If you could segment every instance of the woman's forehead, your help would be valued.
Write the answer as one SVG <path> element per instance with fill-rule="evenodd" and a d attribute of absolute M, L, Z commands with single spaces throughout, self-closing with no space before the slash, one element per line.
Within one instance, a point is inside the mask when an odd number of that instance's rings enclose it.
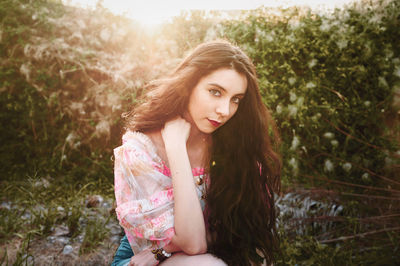
<path fill-rule="evenodd" d="M 222 68 L 216 70 L 205 76 L 200 81 L 205 85 L 215 86 L 219 87 L 227 92 L 234 94 L 245 94 L 247 87 L 247 79 L 245 75 L 236 71 L 236 70 L 228 68 Z"/>

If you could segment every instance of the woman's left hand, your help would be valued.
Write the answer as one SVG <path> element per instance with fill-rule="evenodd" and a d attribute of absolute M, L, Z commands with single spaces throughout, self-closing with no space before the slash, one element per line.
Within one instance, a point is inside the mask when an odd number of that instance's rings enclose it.
<path fill-rule="evenodd" d="M 154 254 L 152 253 L 150 249 L 145 249 L 132 257 L 129 263 L 129 266 L 153 266 L 158 264 L 158 262 L 155 258 Z"/>

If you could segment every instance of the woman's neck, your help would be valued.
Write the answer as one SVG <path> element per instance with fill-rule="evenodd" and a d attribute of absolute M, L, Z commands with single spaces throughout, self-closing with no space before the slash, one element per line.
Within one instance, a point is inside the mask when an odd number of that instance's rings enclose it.
<path fill-rule="evenodd" d="M 187 146 L 190 147 L 198 147 L 199 145 L 202 146 L 208 144 L 211 139 L 211 134 L 207 134 L 202 132 L 198 130 L 196 126 L 192 124 L 191 127 L 191 129 L 189 137 L 187 141 Z"/>
<path fill-rule="evenodd" d="M 184 119 L 191 124 L 190 134 L 188 139 L 187 141 L 187 145 L 188 149 L 192 148 L 196 148 L 203 147 L 206 145 L 210 144 L 211 139 L 211 134 L 205 133 L 200 131 L 189 114 L 190 113 L 185 113 L 183 116 Z"/>

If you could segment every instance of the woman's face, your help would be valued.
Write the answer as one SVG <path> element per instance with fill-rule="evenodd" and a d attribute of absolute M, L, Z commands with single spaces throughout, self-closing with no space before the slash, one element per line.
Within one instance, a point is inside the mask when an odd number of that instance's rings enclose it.
<path fill-rule="evenodd" d="M 208 75 L 201 78 L 193 90 L 189 99 L 188 111 L 193 124 L 203 133 L 211 133 L 228 121 L 236 112 L 240 103 L 240 100 L 244 97 L 247 87 L 247 80 L 245 75 L 239 73 L 235 70 L 227 68 L 223 68 L 213 71 Z"/>

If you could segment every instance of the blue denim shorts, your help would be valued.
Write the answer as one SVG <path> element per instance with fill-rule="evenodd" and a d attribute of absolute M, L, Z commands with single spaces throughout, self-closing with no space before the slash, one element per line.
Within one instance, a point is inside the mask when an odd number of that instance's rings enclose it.
<path fill-rule="evenodd" d="M 132 250 L 126 235 L 121 239 L 120 244 L 114 256 L 113 262 L 112 262 L 111 266 L 124 266 L 129 264 L 131 258 L 134 254 Z"/>

